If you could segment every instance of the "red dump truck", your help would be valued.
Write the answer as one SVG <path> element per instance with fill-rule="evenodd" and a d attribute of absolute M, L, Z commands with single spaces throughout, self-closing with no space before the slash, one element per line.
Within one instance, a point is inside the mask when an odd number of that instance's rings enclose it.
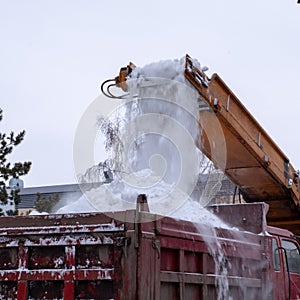
<path fill-rule="evenodd" d="M 300 215 L 299 211 L 300 195 L 299 173 L 293 168 L 288 159 L 216 73 L 210 79 L 193 64 L 193 60 L 187 55 L 186 60 L 185 77 L 199 93 L 199 97 L 211 110 L 200 110 L 201 120 L 199 124 L 202 131 L 201 141 L 196 142 L 203 152 L 237 185 L 248 204 L 218 205 L 207 208 L 230 224 L 227 229 L 155 215 L 141 209 L 141 200 L 136 210 L 108 213 L 7 217 L 2 217 L 0 227 L 0 299 L 98 299 L 137 299 L 141 300 L 154 299 L 256 299 L 300 299 L 300 253 L 296 234 L 300 235 Z M 129 64 L 127 68 L 122 68 L 118 77 L 104 82 L 109 84 L 106 95 L 115 98 L 109 89 L 113 84 L 126 91 L 126 80 L 135 65 Z M 211 140 L 218 141 L 218 134 L 225 138 L 227 150 L 226 165 L 213 154 Z M 217 119 L 222 129 L 217 133 L 211 132 Z"/>
<path fill-rule="evenodd" d="M 155 215 L 145 211 L 134 210 L 111 213 L 99 213 L 10 217 L 2 217 L 0 228 L 0 299 L 66 299 L 141 299 L 286 299 L 300 299 L 300 258 L 299 247 L 291 232 L 266 225 L 267 204 L 261 203 L 220 205 L 208 207 L 211 211 L 228 222 L 233 229 L 211 228 L 206 225 Z"/>

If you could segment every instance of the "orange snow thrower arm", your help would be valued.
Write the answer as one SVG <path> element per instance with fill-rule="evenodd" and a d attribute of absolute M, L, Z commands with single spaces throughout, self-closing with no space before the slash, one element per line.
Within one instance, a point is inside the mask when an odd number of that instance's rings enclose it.
<path fill-rule="evenodd" d="M 117 86 L 121 88 L 124 92 L 127 92 L 128 90 L 127 84 L 126 83 L 127 77 L 132 71 L 136 66 L 131 62 L 130 62 L 127 67 L 122 67 L 120 70 L 119 75 L 115 78 L 115 82 Z"/>
<path fill-rule="evenodd" d="M 128 92 L 128 87 L 126 82 L 127 78 L 127 77 L 132 71 L 135 67 L 135 66 L 131 61 L 127 67 L 122 67 L 119 72 L 119 75 L 113 79 L 109 79 L 104 81 L 101 85 L 101 90 L 104 95 L 110 98 L 115 99 L 121 99 L 127 96 L 127 94 L 123 95 L 116 95 L 112 93 L 110 89 L 113 87 L 117 87 L 122 89 L 124 92 Z"/>
<path fill-rule="evenodd" d="M 299 198 L 299 178 L 298 174 L 285 155 L 261 126 L 216 73 L 209 80 L 202 71 L 195 67 L 191 58 L 187 54 L 186 58 L 185 73 L 186 78 L 194 87 L 199 93 L 201 99 L 211 110 L 200 110 L 200 126 L 203 132 L 201 139 L 198 143 L 199 148 L 219 167 L 220 167 L 233 182 L 239 186 L 244 198 L 247 202 L 262 201 L 269 203 L 270 207 L 269 214 L 269 219 L 275 221 L 281 219 L 285 219 L 298 220 L 300 226 L 300 216 L 298 212 Z M 214 155 L 214 146 L 216 141 L 221 138 L 225 141 L 226 153 L 224 162 L 224 155 Z M 221 129 L 217 132 L 211 129 L 216 127 L 216 121 Z M 281 211 L 282 207 L 287 209 Z"/>
<path fill-rule="evenodd" d="M 286 156 L 219 76 L 215 74 L 210 78 L 198 67 L 190 56 L 186 54 L 186 61 L 184 74 L 186 78 L 199 93 L 199 106 L 206 109 L 199 109 L 199 124 L 201 131 L 201 136 L 197 142 L 197 146 L 239 187 L 246 202 L 264 201 L 269 204 L 268 221 L 269 225 L 273 225 L 288 229 L 296 234 L 300 235 L 300 225 L 299 200 L 300 196 L 299 183 L 299 175 L 290 163 Z M 126 82 L 128 76 L 135 67 L 131 62 L 127 67 L 121 69 L 119 75 L 114 79 L 108 80 L 101 85 L 102 92 L 112 98 L 122 98 L 113 95 L 109 90 L 106 94 L 102 88 L 106 82 L 112 81 L 114 86 L 120 87 L 124 92 L 128 90 Z"/>

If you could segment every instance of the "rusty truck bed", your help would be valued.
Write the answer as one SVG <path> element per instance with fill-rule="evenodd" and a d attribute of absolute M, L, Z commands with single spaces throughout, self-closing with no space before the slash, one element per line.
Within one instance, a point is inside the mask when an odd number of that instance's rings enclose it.
<path fill-rule="evenodd" d="M 267 258 L 262 265 L 262 261 L 271 242 L 265 237 L 257 234 L 221 229 L 217 229 L 216 232 L 204 225 L 197 225 L 190 222 L 154 215 L 150 213 L 132 210 L 115 213 L 100 213 L 14 217 L 2 217 L 0 228 L 0 299 L 144 299 L 217 299 L 218 289 L 229 287 L 230 295 L 235 299 L 242 299 L 251 294 L 253 298 L 262 299 L 266 286 L 269 265 Z M 223 255 L 217 251 L 224 253 L 222 265 L 216 265 L 216 255 Z M 227 280 L 224 285 L 224 274 Z"/>

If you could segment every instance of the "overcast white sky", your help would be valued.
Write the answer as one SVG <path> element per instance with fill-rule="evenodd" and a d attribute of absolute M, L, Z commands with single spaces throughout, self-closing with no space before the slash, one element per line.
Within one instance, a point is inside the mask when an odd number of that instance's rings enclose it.
<path fill-rule="evenodd" d="M 140 66 L 157 60 L 179 58 L 188 53 L 210 68 L 209 74 L 218 73 L 287 155 L 296 169 L 300 168 L 300 141 L 299 130 L 300 96 L 299 89 L 300 67 L 300 6 L 296 0 L 264 0 L 242 1 L 238 0 L 182 1 L 153 1 L 47 0 L 0 0 L 0 106 L 4 111 L 4 119 L 1 124 L 0 131 L 15 131 L 26 130 L 26 140 L 17 148 L 12 160 L 28 160 L 33 162 L 31 173 L 24 178 L 25 186 L 34 186 L 71 183 L 75 182 L 73 163 L 73 144 L 76 127 L 87 106 L 99 95 L 99 85 L 103 80 L 116 76 L 119 68 L 131 61 Z"/>

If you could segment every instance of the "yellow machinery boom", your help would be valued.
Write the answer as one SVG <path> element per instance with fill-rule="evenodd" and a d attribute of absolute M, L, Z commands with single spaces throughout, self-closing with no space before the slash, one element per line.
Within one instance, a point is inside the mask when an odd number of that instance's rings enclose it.
<path fill-rule="evenodd" d="M 239 187 L 244 199 L 248 202 L 255 202 L 262 201 L 268 203 L 270 208 L 267 216 L 268 224 L 290 230 L 300 236 L 300 224 L 299 201 L 300 196 L 299 183 L 299 175 L 290 163 L 286 156 L 275 143 L 219 76 L 215 74 L 210 78 L 201 70 L 194 65 L 192 59 L 186 55 L 185 77 L 199 93 L 200 99 L 212 109 L 199 110 L 200 116 L 201 137 L 197 144 L 204 154 L 209 158 Z M 119 76 L 115 78 L 115 85 L 127 92 L 126 77 L 135 66 L 131 64 L 126 68 L 122 68 Z M 218 149 L 210 141 L 221 141 L 225 142 L 226 154 L 218 153 Z M 221 130 L 215 130 L 216 121 Z"/>
<path fill-rule="evenodd" d="M 207 132 L 209 128 L 213 128 L 214 124 L 203 124 L 203 128 L 202 141 L 198 143 L 201 149 L 217 166 L 221 166 L 226 175 L 236 184 L 239 186 L 244 198 L 248 202 L 252 202 L 263 201 L 269 204 L 270 208 L 268 214 L 268 224 L 288 229 L 292 231 L 296 234 L 300 234 L 299 194 L 299 176 L 285 155 L 219 76 L 215 73 L 209 80 L 203 72 L 193 65 L 192 59 L 187 55 L 186 59 L 185 76 L 190 83 L 196 88 L 200 95 L 202 101 L 211 107 L 212 111 L 200 111 L 202 122 L 210 122 L 216 119 L 208 116 L 213 112 L 221 126 L 223 132 L 215 131 Z M 208 142 L 211 140 L 217 140 L 218 136 L 213 137 L 209 134 L 215 135 L 222 134 L 225 139 L 226 147 L 226 154 L 225 163 L 217 159 L 222 156 L 212 155 L 212 145 Z"/>

